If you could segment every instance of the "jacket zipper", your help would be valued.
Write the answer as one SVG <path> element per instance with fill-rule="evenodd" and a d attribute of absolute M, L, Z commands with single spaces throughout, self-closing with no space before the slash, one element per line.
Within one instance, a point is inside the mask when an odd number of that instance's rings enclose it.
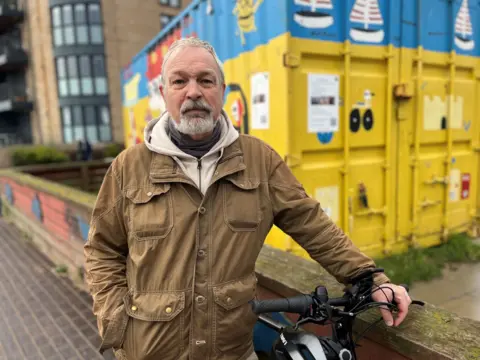
<path fill-rule="evenodd" d="M 200 192 L 202 192 L 201 179 L 201 172 L 202 166 L 201 161 L 203 160 L 199 159 L 197 160 L 198 162 L 198 167 L 197 165 L 199 180 L 199 186 Z"/>

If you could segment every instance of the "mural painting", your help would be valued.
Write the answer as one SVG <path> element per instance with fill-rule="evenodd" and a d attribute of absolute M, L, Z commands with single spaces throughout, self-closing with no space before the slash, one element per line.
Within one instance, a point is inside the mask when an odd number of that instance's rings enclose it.
<path fill-rule="evenodd" d="M 247 99 L 244 92 L 239 84 L 235 83 L 231 83 L 226 86 L 224 99 L 225 104 L 224 108 L 228 116 L 232 122 L 236 130 L 244 134 L 249 134 L 249 111 L 248 106 Z"/>
<path fill-rule="evenodd" d="M 18 183 L 11 179 L 7 178 L 0 178 L 2 192 L 2 196 L 7 202 L 29 218 L 37 223 L 50 234 L 55 234 L 55 239 L 62 242 L 77 241 L 86 242 L 88 236 L 89 226 L 89 216 L 88 211 L 75 208 L 71 206 L 68 202 L 46 193 L 23 184 Z"/>
<path fill-rule="evenodd" d="M 258 8 L 264 0 L 237 0 L 234 8 L 232 13 L 237 17 L 238 29 L 237 35 L 239 35 L 241 40 L 242 45 L 244 45 L 246 41 L 245 38 L 245 33 L 255 32 L 257 29 L 255 22 L 255 13 L 257 12 Z"/>
<path fill-rule="evenodd" d="M 455 24 L 455 45 L 460 49 L 468 51 L 474 49 L 475 43 L 473 36 L 473 31 L 468 4 L 468 0 L 463 0 L 460 8 L 456 17 Z"/>
<path fill-rule="evenodd" d="M 326 10 L 333 10 L 333 5 L 331 0 L 295 0 L 295 4 L 301 6 L 298 11 L 295 12 L 294 17 L 294 21 L 300 25 L 307 28 L 326 28 L 330 26 L 334 23 L 334 19 L 331 13 Z"/>
<path fill-rule="evenodd" d="M 352 22 L 352 27 L 350 30 L 350 35 L 352 39 L 358 42 L 371 43 L 381 43 L 384 38 L 384 32 L 383 27 L 384 23 L 378 2 L 378 0 L 356 0 L 354 5 L 351 11 L 349 20 Z"/>
<path fill-rule="evenodd" d="M 353 133 L 358 133 L 362 126 L 364 130 L 369 131 L 373 129 L 374 123 L 374 113 L 372 107 L 372 98 L 374 95 L 369 89 L 365 89 L 363 96 L 363 101 L 353 104 L 352 109 L 349 120 L 350 124 L 350 131 Z"/>

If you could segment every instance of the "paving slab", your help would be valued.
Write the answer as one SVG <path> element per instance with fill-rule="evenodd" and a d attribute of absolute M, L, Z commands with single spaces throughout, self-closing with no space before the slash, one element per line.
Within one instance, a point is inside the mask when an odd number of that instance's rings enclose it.
<path fill-rule="evenodd" d="M 14 226 L 7 223 L 0 217 L 0 360 L 26 359 L 45 360 L 63 359 L 68 360 L 76 360 L 115 359 L 111 351 L 104 353 L 103 358 L 98 351 L 100 343 L 95 317 L 92 312 L 92 301 L 89 294 L 76 288 L 68 278 L 56 274 L 54 270 L 55 265 L 23 237 Z"/>

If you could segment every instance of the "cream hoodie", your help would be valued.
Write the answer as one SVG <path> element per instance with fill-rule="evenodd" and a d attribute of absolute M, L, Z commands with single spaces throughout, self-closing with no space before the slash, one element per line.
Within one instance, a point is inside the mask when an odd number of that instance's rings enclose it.
<path fill-rule="evenodd" d="M 211 150 L 200 159 L 185 153 L 178 148 L 171 140 L 167 131 L 168 127 L 169 115 L 166 111 L 158 118 L 150 121 L 144 131 L 144 137 L 146 145 L 151 151 L 172 157 L 182 169 L 186 175 L 192 179 L 202 193 L 205 194 L 207 190 L 219 160 L 223 154 L 224 148 L 230 145 L 239 137 L 239 133 L 233 126 L 226 113 L 222 111 L 221 116 L 218 121 L 222 124 L 220 140 L 213 146 Z"/>

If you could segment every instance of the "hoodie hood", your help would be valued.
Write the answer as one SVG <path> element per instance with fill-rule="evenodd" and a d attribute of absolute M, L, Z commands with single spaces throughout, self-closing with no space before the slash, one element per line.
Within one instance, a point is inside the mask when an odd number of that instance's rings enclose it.
<path fill-rule="evenodd" d="M 170 116 L 168 112 L 164 112 L 159 118 L 150 121 L 145 129 L 144 134 L 145 144 L 151 151 L 183 160 L 196 158 L 180 150 L 171 140 L 168 131 L 168 121 L 170 121 Z M 220 139 L 204 157 L 210 156 L 212 154 L 220 151 L 222 154 L 224 148 L 232 144 L 239 136 L 238 131 L 234 128 L 232 123 L 229 119 L 227 114 L 222 110 L 219 120 L 221 123 L 221 134 Z"/>

